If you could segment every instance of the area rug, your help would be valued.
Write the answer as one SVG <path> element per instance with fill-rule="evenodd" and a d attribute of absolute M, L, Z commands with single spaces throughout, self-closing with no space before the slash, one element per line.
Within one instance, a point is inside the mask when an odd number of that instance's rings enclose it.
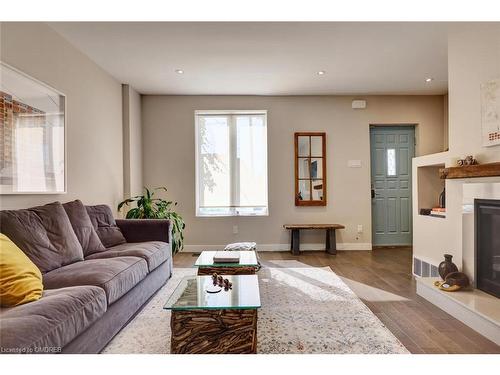
<path fill-rule="evenodd" d="M 270 267 L 264 267 L 258 272 L 262 307 L 258 314 L 258 343 L 257 352 L 266 354 L 305 353 L 388 354 L 408 354 L 407 350 L 399 341 L 337 275 L 328 267 L 311 267 L 300 262 L 284 260 L 269 262 Z M 195 274 L 196 270 L 191 268 L 175 268 L 173 277 L 151 300 L 137 316 L 110 342 L 103 352 L 111 354 L 140 353 L 169 353 L 170 341 L 170 312 L 163 309 L 163 305 L 184 276 Z"/>

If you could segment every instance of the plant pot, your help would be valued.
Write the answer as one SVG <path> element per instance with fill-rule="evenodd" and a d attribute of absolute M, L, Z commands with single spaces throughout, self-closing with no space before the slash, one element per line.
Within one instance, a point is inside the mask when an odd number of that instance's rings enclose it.
<path fill-rule="evenodd" d="M 438 267 L 438 271 L 440 276 L 444 280 L 449 273 L 454 272 L 458 272 L 458 268 L 457 267 L 452 261 L 452 255 L 448 254 L 444 254 L 444 256 L 445 260 L 440 263 Z"/>

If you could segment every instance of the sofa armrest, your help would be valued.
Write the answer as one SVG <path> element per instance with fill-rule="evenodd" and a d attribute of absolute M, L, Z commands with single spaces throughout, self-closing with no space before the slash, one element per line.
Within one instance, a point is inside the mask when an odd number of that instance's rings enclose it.
<path fill-rule="evenodd" d="M 125 238 L 128 243 L 144 242 L 149 241 L 160 241 L 170 243 L 171 229 L 170 221 L 166 219 L 116 219 L 116 223 L 122 232 Z"/>

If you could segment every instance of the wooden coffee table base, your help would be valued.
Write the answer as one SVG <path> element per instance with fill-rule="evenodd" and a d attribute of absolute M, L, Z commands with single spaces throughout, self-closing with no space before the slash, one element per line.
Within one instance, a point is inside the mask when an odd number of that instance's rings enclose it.
<path fill-rule="evenodd" d="M 257 309 L 227 309 L 225 310 L 173 310 L 171 317 L 171 329 L 172 333 L 171 346 L 171 353 L 176 354 L 255 354 L 257 343 Z"/>
<path fill-rule="evenodd" d="M 256 267 L 252 266 L 234 267 L 214 267 L 207 266 L 205 267 L 198 267 L 198 275 L 211 275 L 215 273 L 222 275 L 252 275 L 256 273 Z"/>

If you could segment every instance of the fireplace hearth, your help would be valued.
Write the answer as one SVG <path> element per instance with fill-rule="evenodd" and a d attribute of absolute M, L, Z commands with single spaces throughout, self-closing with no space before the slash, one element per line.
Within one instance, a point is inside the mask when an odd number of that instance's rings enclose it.
<path fill-rule="evenodd" d="M 474 199 L 475 239 L 475 261 L 476 287 L 485 292 L 500 298 L 500 200 L 484 199 Z"/>

